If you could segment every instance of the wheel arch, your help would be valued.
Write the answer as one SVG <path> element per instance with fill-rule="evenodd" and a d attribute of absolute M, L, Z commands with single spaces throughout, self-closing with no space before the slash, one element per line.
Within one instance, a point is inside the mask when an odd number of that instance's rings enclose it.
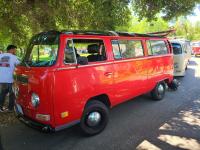
<path fill-rule="evenodd" d="M 99 101 L 106 105 L 108 108 L 111 108 L 111 103 L 109 98 L 107 94 L 102 94 L 89 98 L 85 104 L 85 108 L 89 102 L 90 104 L 90 102 L 96 100 L 94 101 Z"/>

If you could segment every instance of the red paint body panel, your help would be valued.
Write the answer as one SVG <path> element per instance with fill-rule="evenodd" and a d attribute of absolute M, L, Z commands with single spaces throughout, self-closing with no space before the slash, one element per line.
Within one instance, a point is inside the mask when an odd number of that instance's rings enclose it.
<path fill-rule="evenodd" d="M 124 39 L 141 39 L 143 44 L 144 52 L 145 56 L 143 57 L 128 59 L 114 60 L 113 55 L 111 41 L 113 39 L 123 39 L 122 37 L 78 35 L 70 35 L 60 34 L 60 44 L 58 56 L 56 64 L 50 67 L 30 67 L 30 68 L 19 66 L 16 70 L 15 75 L 22 75 L 28 78 L 28 83 L 24 84 L 17 81 L 15 82 L 19 87 L 19 97 L 17 98 L 17 102 L 22 108 L 26 116 L 36 121 L 49 125 L 53 128 L 55 128 L 80 119 L 87 101 L 92 97 L 104 94 L 108 96 L 112 107 L 122 102 L 150 91 L 154 88 L 157 82 L 167 79 L 170 83 L 173 79 L 173 57 L 171 53 L 160 56 L 147 56 L 147 47 L 144 41 L 153 38 L 142 38 L 124 37 Z M 80 38 L 103 39 L 106 49 L 107 57 L 107 61 L 89 63 L 88 65 L 64 64 L 63 62 L 66 39 L 70 38 Z M 40 105 L 36 108 L 33 107 L 31 103 L 31 96 L 32 92 L 37 93 L 40 98 Z M 39 113 L 40 114 L 48 114 L 52 117 L 49 122 L 39 121 L 34 116 Z M 69 112 L 68 117 L 64 118 L 61 117 L 61 112 Z M 169 46 L 168 48 L 170 52 Z"/>
<path fill-rule="evenodd" d="M 52 124 L 50 125 L 54 126 L 53 102 L 52 96 L 53 94 L 52 87 L 53 89 L 54 82 L 52 82 L 52 76 L 53 72 L 49 69 L 43 68 L 28 68 L 19 66 L 19 67 L 16 68 L 15 73 L 15 74 L 19 75 L 23 75 L 23 76 L 28 78 L 28 83 L 21 83 L 18 81 L 15 82 L 15 84 L 18 84 L 19 88 L 19 96 L 17 99 L 17 103 L 21 105 L 24 113 L 28 118 L 30 118 L 36 121 L 35 116 L 37 113 L 44 114 L 49 114 L 52 116 L 51 120 L 53 121 L 51 122 L 44 122 L 37 120 L 39 122 L 47 124 Z M 41 100 L 40 101 L 40 107 L 36 108 L 33 107 L 31 103 L 31 96 L 32 92 L 34 92 L 38 94 Z"/>
<path fill-rule="evenodd" d="M 194 55 L 200 55 L 200 47 L 192 47 L 192 52 L 193 50 Z"/>

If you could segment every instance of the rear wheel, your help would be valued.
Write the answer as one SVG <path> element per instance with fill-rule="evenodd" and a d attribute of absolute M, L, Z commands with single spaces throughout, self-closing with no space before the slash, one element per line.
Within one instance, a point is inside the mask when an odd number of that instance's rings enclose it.
<path fill-rule="evenodd" d="M 154 100 L 162 100 L 164 97 L 166 89 L 165 83 L 163 82 L 159 82 L 153 90 L 151 91 L 151 95 Z"/>
<path fill-rule="evenodd" d="M 100 133 L 106 126 L 108 122 L 108 116 L 109 112 L 107 106 L 101 102 L 96 100 L 92 100 L 94 101 L 89 102 L 86 106 L 82 116 L 80 126 L 83 132 L 88 135 L 94 135 Z"/>

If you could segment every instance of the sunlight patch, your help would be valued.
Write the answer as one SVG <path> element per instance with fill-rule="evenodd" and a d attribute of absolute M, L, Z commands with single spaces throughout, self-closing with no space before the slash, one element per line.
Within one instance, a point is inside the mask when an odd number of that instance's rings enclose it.
<path fill-rule="evenodd" d="M 172 126 L 167 123 L 166 123 L 160 127 L 159 130 L 173 130 Z"/>
<path fill-rule="evenodd" d="M 184 122 L 190 125 L 200 126 L 200 118 L 198 117 L 200 114 L 198 113 L 196 113 L 196 115 L 191 112 L 185 112 L 183 115 L 182 119 L 183 121 Z"/>
<path fill-rule="evenodd" d="M 160 139 L 162 141 L 167 143 L 173 146 L 180 148 L 191 150 L 200 150 L 200 143 L 195 139 L 182 137 L 169 135 L 161 135 L 157 138 Z"/>
<path fill-rule="evenodd" d="M 140 145 L 135 148 L 138 150 L 162 150 L 156 146 L 155 145 L 151 143 L 146 140 L 144 140 Z"/>

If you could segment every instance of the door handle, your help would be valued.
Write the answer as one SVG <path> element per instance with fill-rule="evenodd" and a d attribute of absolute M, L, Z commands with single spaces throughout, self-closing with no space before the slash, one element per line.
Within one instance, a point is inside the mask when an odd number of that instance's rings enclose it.
<path fill-rule="evenodd" d="M 109 76 L 113 74 L 112 72 L 108 72 L 104 73 L 105 76 Z"/>

